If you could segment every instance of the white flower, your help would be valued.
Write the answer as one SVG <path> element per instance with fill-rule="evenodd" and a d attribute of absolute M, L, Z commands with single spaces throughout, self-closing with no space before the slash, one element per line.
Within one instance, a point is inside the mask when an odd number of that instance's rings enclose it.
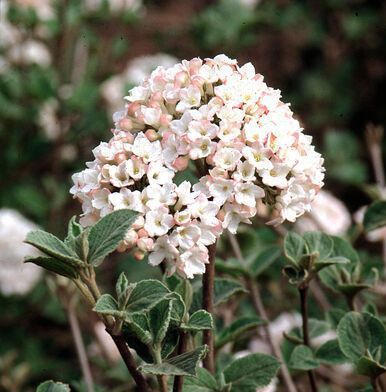
<path fill-rule="evenodd" d="M 132 149 L 132 152 L 139 157 L 141 157 L 146 164 L 152 161 L 156 161 L 160 159 L 162 151 L 160 141 L 150 142 L 142 132 L 140 132 L 135 139 Z"/>
<path fill-rule="evenodd" d="M 149 165 L 147 173 L 147 177 L 148 179 L 150 184 L 158 184 L 162 185 L 167 183 L 171 183 L 174 176 L 174 172 L 171 170 L 167 168 L 162 166 L 155 162 L 151 162 Z"/>
<path fill-rule="evenodd" d="M 106 215 L 110 212 L 112 211 L 111 204 L 110 206 L 109 200 L 110 192 L 108 189 L 104 188 L 99 190 L 98 190 L 93 193 L 92 206 L 97 209 L 100 210 L 100 216 L 102 217 Z"/>
<path fill-rule="evenodd" d="M 260 187 L 251 183 L 238 183 L 235 188 L 235 199 L 237 203 L 245 205 L 249 207 L 256 207 L 256 199 L 263 198 L 265 194 L 264 190 Z"/>
<path fill-rule="evenodd" d="M 206 196 L 200 195 L 195 201 L 194 203 L 188 206 L 188 210 L 190 211 L 192 216 L 196 218 L 200 218 L 201 222 L 205 225 L 210 226 L 215 226 L 218 224 L 218 220 L 216 216 L 219 211 L 219 206 L 213 202 L 207 200 Z"/>
<path fill-rule="evenodd" d="M 200 228 L 196 225 L 193 224 L 188 226 L 181 226 L 176 228 L 170 236 L 171 243 L 177 247 L 178 246 L 184 249 L 189 249 L 193 247 L 197 242 L 200 238 L 201 232 Z"/>
<path fill-rule="evenodd" d="M 149 255 L 149 263 L 154 266 L 155 265 L 159 265 L 162 261 L 166 260 L 170 261 L 177 257 L 179 253 L 176 247 L 171 244 L 167 235 L 158 238 L 155 243 L 153 250 Z"/>
<path fill-rule="evenodd" d="M 173 215 L 168 214 L 169 210 L 166 208 L 161 206 L 155 210 L 147 212 L 145 216 L 145 222 L 144 229 L 148 232 L 150 236 L 162 236 L 167 233 L 174 223 Z"/>
<path fill-rule="evenodd" d="M 262 182 L 266 185 L 273 187 L 284 188 L 288 185 L 287 175 L 290 173 L 290 169 L 287 165 L 275 162 L 272 169 L 262 170 Z"/>
<path fill-rule="evenodd" d="M 8 57 L 11 61 L 15 63 L 26 64 L 35 64 L 39 65 L 43 67 L 48 67 L 51 63 L 51 55 L 49 51 L 46 46 L 42 43 L 37 41 L 32 40 L 28 40 L 21 44 L 13 46 L 8 52 Z"/>
<path fill-rule="evenodd" d="M 24 263 L 24 258 L 28 256 L 38 256 L 39 254 L 37 250 L 28 244 L 24 243 L 27 233 L 38 228 L 35 224 L 31 222 L 14 210 L 6 209 L 0 209 L 0 292 L 4 295 L 22 295 L 28 293 L 37 283 L 41 277 L 43 270 L 37 266 L 31 263 Z"/>
<path fill-rule="evenodd" d="M 212 140 L 208 137 L 204 137 L 196 139 L 191 143 L 191 149 L 189 153 L 190 158 L 194 160 L 206 157 L 210 155 L 214 151 L 215 147 L 215 143 L 211 141 Z"/>
<path fill-rule="evenodd" d="M 208 263 L 208 252 L 206 247 L 194 247 L 187 251 L 181 254 L 180 258 L 182 265 L 182 271 L 186 274 L 187 278 L 193 278 L 197 274 L 203 274 L 205 271 L 205 264 Z"/>
<path fill-rule="evenodd" d="M 114 207 L 114 209 L 129 209 L 138 212 L 142 213 L 145 211 L 145 207 L 143 203 L 142 204 L 141 194 L 138 190 L 132 191 L 123 187 L 118 194 L 118 192 L 111 193 L 108 197 L 109 197 L 109 201 Z"/>
<path fill-rule="evenodd" d="M 213 159 L 214 163 L 221 168 L 225 170 L 234 170 L 241 156 L 241 153 L 237 150 L 232 148 L 226 147 L 223 148 L 217 151 Z"/>
<path fill-rule="evenodd" d="M 176 111 L 181 112 L 183 112 L 190 108 L 199 106 L 201 99 L 201 94 L 200 90 L 196 87 L 192 86 L 189 87 L 181 90 L 180 93 L 180 101 L 177 105 L 176 107 Z"/>
<path fill-rule="evenodd" d="M 214 199 L 214 203 L 217 205 L 221 205 L 232 196 L 234 189 L 234 181 L 226 179 L 219 178 L 215 178 L 213 182 L 209 187 L 210 194 L 212 195 Z"/>

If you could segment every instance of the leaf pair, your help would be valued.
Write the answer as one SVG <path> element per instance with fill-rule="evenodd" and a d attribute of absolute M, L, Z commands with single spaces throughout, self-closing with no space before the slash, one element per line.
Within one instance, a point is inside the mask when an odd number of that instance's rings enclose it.
<path fill-rule="evenodd" d="M 284 240 L 284 248 L 285 256 L 291 264 L 284 268 L 284 271 L 289 278 L 291 283 L 298 284 L 307 279 L 311 273 L 317 273 L 323 269 L 332 265 L 348 264 L 350 260 L 334 252 L 334 238 L 322 232 L 314 231 L 312 232 L 307 232 L 302 236 L 293 232 L 288 232 Z"/>
<path fill-rule="evenodd" d="M 27 258 L 25 262 L 31 262 L 57 274 L 73 279 L 77 279 L 79 269 L 84 267 L 88 264 L 99 265 L 107 255 L 114 251 L 122 240 L 136 217 L 135 213 L 129 210 L 119 210 L 111 213 L 102 218 L 92 227 L 85 230 L 76 222 L 74 218 L 69 222 L 68 231 L 68 235 L 64 241 L 49 233 L 42 230 L 38 230 L 28 233 L 25 242 L 32 245 L 46 255 L 33 258 Z"/>

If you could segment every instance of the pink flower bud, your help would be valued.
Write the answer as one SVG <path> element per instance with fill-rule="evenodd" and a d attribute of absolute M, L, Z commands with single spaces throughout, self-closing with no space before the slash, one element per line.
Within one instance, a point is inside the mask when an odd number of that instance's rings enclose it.
<path fill-rule="evenodd" d="M 145 136 L 149 139 L 148 140 L 152 142 L 160 139 L 160 135 L 153 129 L 149 129 L 145 132 Z"/>
<path fill-rule="evenodd" d="M 114 162 L 118 164 L 125 161 L 127 158 L 126 154 L 123 152 L 121 152 L 114 155 Z"/>
<path fill-rule="evenodd" d="M 181 156 L 177 158 L 176 158 L 172 165 L 175 170 L 181 171 L 185 170 L 188 166 L 189 162 L 189 156 Z"/>
<path fill-rule="evenodd" d="M 145 253 L 142 251 L 138 249 L 139 250 L 137 250 L 133 253 L 134 259 L 138 261 L 142 261 L 144 259 Z"/>
<path fill-rule="evenodd" d="M 138 236 L 139 238 L 144 237 L 148 237 L 149 235 L 147 231 L 145 229 L 141 228 L 138 232 Z"/>
<path fill-rule="evenodd" d="M 154 241 L 152 238 L 144 237 L 142 238 L 140 238 L 137 242 L 137 247 L 141 250 L 145 252 L 147 252 L 151 251 L 154 247 Z"/>
<path fill-rule="evenodd" d="M 135 220 L 131 227 L 136 230 L 141 229 L 144 225 L 144 217 L 142 216 L 138 216 Z"/>
<path fill-rule="evenodd" d="M 128 118 L 124 118 L 119 121 L 119 125 L 120 129 L 127 131 L 129 131 L 131 130 L 133 125 L 131 120 Z"/>

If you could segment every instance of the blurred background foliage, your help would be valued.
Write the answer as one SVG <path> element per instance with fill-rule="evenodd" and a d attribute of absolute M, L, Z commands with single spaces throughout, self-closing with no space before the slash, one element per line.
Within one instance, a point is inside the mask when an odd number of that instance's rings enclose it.
<path fill-rule="evenodd" d="M 385 125 L 386 63 L 386 3 L 381 0 L 334 0 L 318 1 L 288 0 L 185 0 L 0 0 L 0 147 L 1 151 L 0 206 L 15 209 L 45 229 L 62 236 L 67 221 L 72 215 L 80 213 L 80 206 L 70 196 L 71 175 L 92 158 L 91 150 L 102 140 L 108 140 L 112 112 L 122 106 L 125 91 L 159 63 L 171 64 L 179 60 L 225 53 L 243 63 L 250 61 L 272 87 L 281 89 L 284 101 L 290 102 L 295 113 L 326 159 L 328 189 L 345 202 L 351 213 L 371 200 L 368 185 L 374 182 L 363 131 L 368 123 Z M 0 356 L 0 391 L 24 391 L 46 378 L 78 380 L 80 373 L 62 305 L 50 293 L 47 285 L 43 282 L 36 286 L 28 297 L 0 296 L 1 321 Z M 131 257 L 118 255 L 104 268 L 102 283 L 110 287 L 120 270 L 131 271 L 131 280 L 160 274 L 143 263 L 134 262 Z M 280 314 L 294 293 L 280 292 L 280 270 L 276 264 L 263 274 L 263 283 L 272 315 Z M 272 230 L 247 228 L 244 247 L 248 253 L 272 240 Z M 109 371 L 104 383 L 115 385 L 125 374 L 118 366 Z M 380 264 L 377 257 L 366 255 L 372 266 Z M 91 331 L 85 331 L 87 344 L 93 340 Z M 106 363 L 92 363 L 99 369 L 106 367 Z M 82 313 L 81 322 L 90 316 Z M 374 247 L 367 247 L 366 252 L 372 252 Z M 158 54 L 155 58 L 141 57 Z"/>

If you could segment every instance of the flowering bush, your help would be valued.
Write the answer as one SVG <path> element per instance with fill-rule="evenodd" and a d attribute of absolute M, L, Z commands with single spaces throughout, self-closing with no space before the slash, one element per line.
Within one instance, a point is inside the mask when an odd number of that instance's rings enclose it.
<path fill-rule="evenodd" d="M 139 259 L 148 251 L 150 264 L 157 265 L 166 260 L 169 273 L 177 272 L 189 278 L 204 273 L 209 256 L 207 246 L 213 244 L 225 228 L 235 234 L 240 222 L 248 223 L 256 215 L 258 202 L 274 207 L 276 213 L 270 224 L 278 224 L 286 220 L 293 222 L 311 207 L 311 202 L 323 184 L 323 160 L 311 144 L 311 137 L 304 135 L 298 121 L 294 119 L 288 104 L 280 102 L 280 92 L 268 87 L 250 63 L 240 66 L 233 60 L 224 55 L 218 55 L 213 59 L 184 61 L 168 69 L 159 66 L 141 85 L 130 90 L 124 110 L 114 115 L 115 127 L 109 143 L 103 142 L 93 150 L 95 161 L 87 163 L 88 168 L 73 176 L 74 185 L 71 191 L 82 203 L 84 213 L 81 223 L 88 225 L 112 211 L 125 208 L 138 212 L 139 216 L 120 247 L 121 251 L 132 248 Z M 186 169 L 191 163 L 196 167 L 198 182 L 193 184 L 185 180 L 177 186 L 175 175 Z"/>

